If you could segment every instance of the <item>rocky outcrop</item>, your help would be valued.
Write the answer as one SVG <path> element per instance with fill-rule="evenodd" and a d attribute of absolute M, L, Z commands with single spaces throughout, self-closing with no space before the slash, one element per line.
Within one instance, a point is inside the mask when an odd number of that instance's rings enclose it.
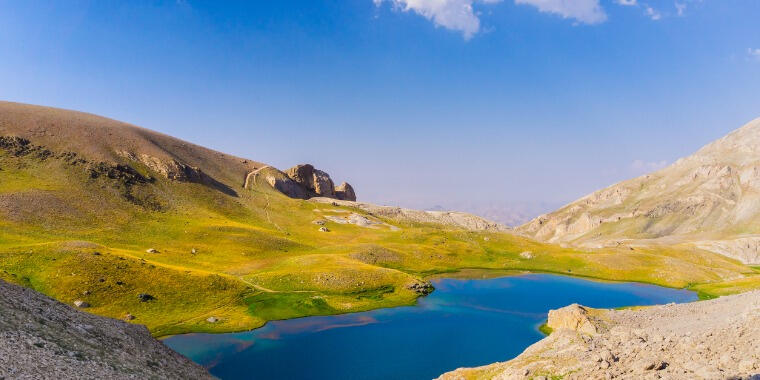
<path fill-rule="evenodd" d="M 588 334 L 593 334 L 600 331 L 600 322 L 591 316 L 588 309 L 577 304 L 573 304 L 556 310 L 551 310 L 548 314 L 547 326 L 555 331 L 557 330 L 568 329 Z"/>
<path fill-rule="evenodd" d="M 339 186 L 335 188 L 335 197 L 340 200 L 356 201 L 356 195 L 353 188 L 349 183 L 343 182 Z"/>
<path fill-rule="evenodd" d="M 170 349 L 152 337 L 145 327 L 82 312 L 28 289 L 0 281 L 0 379 L 66 379 L 70 378 L 93 379 L 208 379 L 212 378 L 204 369 Z"/>
<path fill-rule="evenodd" d="M 679 160 L 672 165 L 659 171 L 617 184 L 584 197 L 554 212 L 540 216 L 516 229 L 520 233 L 539 240 L 555 243 L 562 243 L 589 248 L 609 246 L 622 239 L 633 241 L 638 245 L 654 244 L 666 239 L 667 244 L 700 242 L 701 248 L 752 264 L 757 257 L 757 245 L 752 241 L 738 240 L 748 235 L 760 234 L 760 228 L 756 221 L 760 218 L 760 118 L 704 147 L 691 156 Z"/>
<path fill-rule="evenodd" d="M 525 379 L 552 378 L 575 379 L 756 379 L 760 371 L 760 300 L 760 291 L 677 305 L 671 304 L 635 310 L 596 310 L 575 305 L 550 313 L 550 323 L 554 314 L 555 328 L 551 335 L 529 347 L 519 356 L 509 361 L 477 368 L 461 369 L 442 375 L 439 379 Z M 602 319 L 604 323 L 601 329 L 599 323 Z"/>
<path fill-rule="evenodd" d="M 156 157 L 150 156 L 142 153 L 139 157 L 139 161 L 154 171 L 171 180 L 174 180 L 182 182 L 201 182 L 203 178 L 202 173 L 200 168 L 190 166 L 172 159 L 170 160 L 162 160 Z"/>
<path fill-rule="evenodd" d="M 356 196 L 353 188 L 350 184 L 344 182 L 336 188 L 331 178 L 326 172 L 316 169 L 311 164 L 304 164 L 295 166 L 283 172 L 271 167 L 267 166 L 249 173 L 246 178 L 244 187 L 249 188 L 258 176 L 262 176 L 269 185 L 286 195 L 292 198 L 307 199 L 314 197 L 323 197 L 342 200 L 356 200 Z"/>
<path fill-rule="evenodd" d="M 315 169 L 311 164 L 304 164 L 295 166 L 287 170 L 285 174 L 308 191 L 318 196 L 332 198 L 336 198 L 334 183 L 328 174 L 320 170 Z"/>

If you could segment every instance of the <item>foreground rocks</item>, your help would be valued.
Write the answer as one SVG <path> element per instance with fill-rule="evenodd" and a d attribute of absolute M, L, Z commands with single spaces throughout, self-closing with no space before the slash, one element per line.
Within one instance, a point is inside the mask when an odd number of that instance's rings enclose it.
<path fill-rule="evenodd" d="M 760 290 L 755 292 L 723 297 L 718 299 L 677 305 L 673 304 L 652 307 L 639 310 L 597 310 L 574 305 L 551 312 L 548 324 L 554 330 L 550 336 L 531 346 L 515 359 L 478 368 L 461 369 L 442 375 L 439 379 L 534 379 L 561 376 L 567 379 L 760 379 Z"/>
<path fill-rule="evenodd" d="M 0 379 L 208 379 L 212 378 L 204 369 L 173 351 L 152 337 L 145 327 L 81 312 L 31 290 L 0 281 Z"/>

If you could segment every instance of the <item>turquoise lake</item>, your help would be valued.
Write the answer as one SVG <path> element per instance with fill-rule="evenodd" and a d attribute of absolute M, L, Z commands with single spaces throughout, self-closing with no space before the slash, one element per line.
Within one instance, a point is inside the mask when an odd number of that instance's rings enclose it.
<path fill-rule="evenodd" d="M 515 276 L 476 280 L 442 279 L 433 281 L 436 290 L 430 295 L 419 300 L 417 305 L 334 316 L 311 317 L 271 322 L 261 328 L 248 332 L 225 334 L 189 334 L 171 337 L 163 341 L 168 346 L 207 368 L 212 374 L 222 379 L 353 379 L 430 379 L 459 367 L 478 366 L 511 359 L 544 336 L 537 329 L 545 320 L 549 310 L 575 303 L 601 308 L 694 301 L 698 298 L 694 292 L 634 283 L 607 283 L 547 274 L 528 274 Z"/>

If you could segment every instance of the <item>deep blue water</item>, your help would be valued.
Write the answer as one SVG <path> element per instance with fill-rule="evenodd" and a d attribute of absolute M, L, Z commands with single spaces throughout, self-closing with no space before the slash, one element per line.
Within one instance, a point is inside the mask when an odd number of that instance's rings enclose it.
<path fill-rule="evenodd" d="M 692 301 L 697 299 L 696 293 L 636 283 L 607 283 L 546 274 L 529 274 L 517 276 L 480 280 L 443 279 L 434 281 L 436 291 L 413 306 L 334 316 L 305 318 L 271 322 L 259 329 L 247 332 L 227 334 L 190 334 L 171 337 L 163 341 L 170 347 L 206 367 L 214 375 L 224 379 L 352 379 L 430 379 L 454 368 L 476 366 L 512 359 L 531 344 L 543 338 L 537 327 L 544 321 L 549 310 L 576 302 L 587 306 L 604 308 Z"/>

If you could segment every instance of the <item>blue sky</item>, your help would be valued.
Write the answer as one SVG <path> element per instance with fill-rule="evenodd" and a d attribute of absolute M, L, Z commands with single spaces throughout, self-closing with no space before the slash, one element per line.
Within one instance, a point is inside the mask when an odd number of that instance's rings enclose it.
<path fill-rule="evenodd" d="M 524 201 L 566 202 L 596 189 L 674 161 L 760 115 L 760 2 L 753 0 L 689 0 L 671 1 L 613 0 L 505 0 L 195 1 L 0 1 L 0 99 L 81 110 L 123 120 L 210 147 L 284 168 L 307 161 L 354 185 L 361 200 L 418 207 L 457 204 L 468 200 L 501 202 Z"/>

